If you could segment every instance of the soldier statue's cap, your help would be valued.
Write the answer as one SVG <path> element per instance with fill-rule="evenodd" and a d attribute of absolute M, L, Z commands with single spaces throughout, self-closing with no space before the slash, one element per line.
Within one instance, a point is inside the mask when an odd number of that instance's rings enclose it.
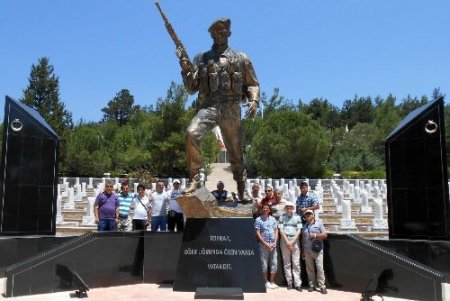
<path fill-rule="evenodd" d="M 230 31 L 231 21 L 229 18 L 222 18 L 215 20 L 211 25 L 208 30 L 211 33 L 217 25 L 222 24 L 226 27 L 228 31 Z"/>

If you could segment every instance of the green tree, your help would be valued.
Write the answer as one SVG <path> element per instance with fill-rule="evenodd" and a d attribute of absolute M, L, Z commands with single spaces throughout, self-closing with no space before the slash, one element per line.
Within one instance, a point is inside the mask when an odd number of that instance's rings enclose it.
<path fill-rule="evenodd" d="M 275 112 L 264 118 L 259 127 L 248 150 L 250 158 L 259 172 L 261 176 L 282 177 L 298 177 L 302 176 L 313 177 L 320 177 L 324 171 L 324 165 L 330 146 L 330 135 L 319 123 L 303 113 L 289 110 Z"/>
<path fill-rule="evenodd" d="M 20 101 L 39 112 L 58 135 L 64 136 L 65 132 L 71 129 L 73 126 L 72 114 L 65 109 L 64 103 L 60 100 L 59 93 L 59 78 L 54 73 L 54 67 L 49 64 L 48 58 L 44 57 L 39 59 L 38 65 L 32 65 L 28 86 L 24 91 L 24 96 Z"/>
<path fill-rule="evenodd" d="M 371 123 L 373 120 L 373 105 L 371 97 L 358 97 L 356 94 L 353 100 L 348 100 L 350 99 L 345 100 L 343 106 L 341 110 L 341 117 L 344 124 L 348 126 L 349 130 L 353 127 L 358 123 Z"/>
<path fill-rule="evenodd" d="M 43 57 L 38 60 L 38 65 L 32 64 L 28 87 L 23 91 L 24 95 L 20 100 L 23 103 L 38 111 L 40 114 L 58 135 L 60 139 L 59 146 L 59 166 L 60 172 L 65 173 L 66 171 L 65 159 L 67 158 L 66 153 L 66 140 L 70 130 L 73 128 L 72 114 L 66 110 L 65 105 L 60 99 L 59 92 L 59 79 L 54 73 L 54 67 L 49 64 L 48 58 Z"/>
<path fill-rule="evenodd" d="M 374 150 L 374 145 L 378 140 L 379 135 L 377 126 L 374 124 L 362 123 L 358 123 L 348 132 L 344 133 L 344 138 L 338 146 L 332 156 L 329 162 L 330 166 L 337 171 L 350 170 L 364 171 L 374 169 L 384 169 L 383 157 L 380 157 Z"/>
<path fill-rule="evenodd" d="M 385 150 L 385 139 L 399 123 L 403 117 L 402 116 L 403 112 L 396 104 L 396 98 L 390 93 L 386 99 L 382 99 L 380 96 L 375 99 L 374 120 L 371 124 L 375 126 L 373 129 L 369 129 L 373 135 L 373 140 L 370 142 L 371 144 L 370 148 L 376 155 L 380 160 L 384 160 Z"/>
<path fill-rule="evenodd" d="M 71 176 L 95 176 L 100 177 L 106 172 L 110 172 L 112 167 L 111 163 L 112 161 L 105 145 L 105 141 L 101 126 L 97 124 L 78 124 L 71 132 L 67 140 L 67 149 L 66 172 L 65 174 Z"/>
<path fill-rule="evenodd" d="M 158 116 L 158 120 L 153 126 L 154 135 L 151 144 L 152 161 L 155 169 L 155 175 L 162 176 L 185 176 L 188 174 L 187 169 L 187 164 L 185 152 L 185 140 L 186 130 L 191 119 L 194 113 L 194 109 L 186 110 L 185 107 L 188 95 L 183 85 L 176 84 L 172 82 L 165 97 L 158 99 L 154 113 Z"/>
<path fill-rule="evenodd" d="M 322 126 L 333 131 L 342 125 L 342 121 L 340 116 L 340 112 L 338 108 L 330 103 L 329 103 L 327 99 L 317 98 L 311 100 L 309 104 L 305 104 L 301 107 L 301 111 L 311 116 L 315 120 L 319 121 Z"/>
<path fill-rule="evenodd" d="M 285 97 L 281 95 L 280 94 L 279 88 L 274 88 L 273 93 L 269 98 L 266 93 L 262 92 L 260 102 L 261 110 L 261 114 L 257 114 L 257 116 L 267 116 L 274 112 L 276 112 L 280 110 L 293 110 L 295 106 L 293 105 L 292 101 L 285 99 Z"/>
<path fill-rule="evenodd" d="M 399 106 L 400 114 L 402 118 L 406 117 L 409 113 L 427 103 L 428 102 L 428 98 L 426 96 L 422 96 L 419 100 L 416 96 L 414 98 L 409 95 L 407 95 L 407 97 L 403 99 Z"/>
<path fill-rule="evenodd" d="M 103 121 L 110 121 L 112 120 L 117 122 L 119 126 L 126 125 L 133 116 L 137 108 L 134 104 L 134 98 L 127 89 L 123 89 L 118 92 L 114 98 L 109 101 L 107 107 L 102 108 L 101 110 L 104 114 Z"/>

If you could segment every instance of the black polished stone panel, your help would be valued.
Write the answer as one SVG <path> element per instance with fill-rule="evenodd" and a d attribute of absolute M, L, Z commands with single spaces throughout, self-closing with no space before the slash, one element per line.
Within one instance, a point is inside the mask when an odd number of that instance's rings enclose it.
<path fill-rule="evenodd" d="M 143 279 L 143 236 L 141 231 L 123 233 L 119 232 L 91 233 L 73 239 L 55 248 L 8 267 L 5 272 L 7 279 L 7 287 L 6 296 L 16 296 L 77 289 L 75 280 L 72 284 L 66 279 L 67 271 L 78 273 L 89 287 L 105 287 L 141 283 Z"/>
<path fill-rule="evenodd" d="M 388 192 L 387 196 L 389 223 L 389 234 L 391 238 L 432 239 L 450 239 L 450 209 L 446 158 L 444 112 L 443 98 L 439 98 L 411 112 L 393 131 L 386 139 L 385 143 L 386 155 L 386 175 Z"/>
<path fill-rule="evenodd" d="M 445 276 L 444 280 L 446 283 L 450 283 L 450 241 L 424 240 L 398 239 L 374 238 L 371 241 L 384 247 L 392 251 L 412 259 L 443 273 Z"/>
<path fill-rule="evenodd" d="M 375 278 L 379 282 L 375 290 L 383 296 L 389 296 L 393 297 L 427 301 L 434 300 L 438 301 L 442 300 L 442 284 L 444 275 L 440 272 L 400 254 L 396 253 L 355 235 L 343 235 L 329 234 L 329 238 L 325 244 L 325 254 L 324 258 L 325 272 L 328 287 L 344 291 L 363 292 L 367 287 L 371 279 Z"/>
<path fill-rule="evenodd" d="M 172 283 L 175 281 L 179 255 L 181 246 L 183 233 L 165 232 L 156 232 L 144 231 L 144 251 L 143 255 L 144 259 L 144 283 Z"/>
<path fill-rule="evenodd" d="M 5 295 L 9 297 L 47 292 L 69 291 L 77 289 L 76 284 L 70 276 L 76 271 L 91 288 L 138 283 L 159 283 L 174 279 L 176 263 L 180 249 L 181 237 L 179 233 L 150 233 L 137 231 L 126 233 L 113 232 L 103 233 L 90 233 L 58 245 L 59 241 L 55 241 L 48 237 L 15 238 L 16 244 L 5 238 L 0 239 L 0 249 L 8 245 L 19 250 L 30 249 L 35 253 L 40 248 L 46 248 L 56 243 L 55 248 L 10 266 L 5 273 L 7 278 Z M 430 241 L 394 240 L 382 241 L 390 250 L 354 235 L 343 235 L 329 234 L 328 239 L 325 243 L 324 263 L 327 286 L 334 289 L 362 293 L 373 276 L 379 280 L 378 292 L 385 296 L 418 300 L 441 300 L 442 268 L 447 274 L 450 261 L 450 244 L 445 241 Z M 251 283 L 262 276 L 259 258 L 257 262 L 252 262 L 245 268 L 258 273 L 244 279 L 244 283 Z M 256 242 L 255 234 L 240 230 L 241 239 Z M 281 272 L 282 264 L 280 260 L 278 268 Z M 144 264 L 145 274 L 141 272 Z M 145 256 L 142 263 L 142 252 Z M 438 268 L 433 269 L 425 265 Z"/>
<path fill-rule="evenodd" d="M 186 223 L 178 264 L 176 279 L 174 286 L 174 291 L 194 291 L 199 287 L 240 287 L 245 292 L 265 292 L 264 280 L 263 278 L 259 253 L 254 226 L 254 220 L 250 218 L 189 218 Z"/>
<path fill-rule="evenodd" d="M 27 258 L 35 256 L 39 253 L 46 251 L 59 246 L 64 243 L 74 238 L 69 236 L 62 237 L 52 236 L 20 236 L 16 237 L 10 236 L 0 237 L 0 275 L 3 275 L 5 269 L 13 264 L 21 261 Z"/>
<path fill-rule="evenodd" d="M 55 234 L 56 221 L 57 163 L 58 136 L 38 113 L 25 105 L 6 96 L 5 106 L 3 142 L 3 151 L 1 160 L 0 187 L 0 235 L 36 235 Z"/>

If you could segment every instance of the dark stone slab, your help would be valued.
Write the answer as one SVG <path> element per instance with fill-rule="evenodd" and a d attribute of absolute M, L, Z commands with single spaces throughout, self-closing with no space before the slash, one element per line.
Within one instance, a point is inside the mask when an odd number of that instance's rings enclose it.
<path fill-rule="evenodd" d="M 194 291 L 199 287 L 219 287 L 224 288 L 241 287 L 244 292 L 266 292 L 265 288 L 257 242 L 254 227 L 254 222 L 252 218 L 191 218 L 187 220 L 180 252 L 174 289 L 176 291 Z"/>
<path fill-rule="evenodd" d="M 388 192 L 387 196 L 389 220 L 389 234 L 391 238 L 428 239 L 450 239 L 450 207 L 448 185 L 443 98 L 439 98 L 411 112 L 393 131 L 386 139 L 385 145 L 386 155 L 386 176 Z"/>
<path fill-rule="evenodd" d="M 208 299 L 231 300 L 243 300 L 244 298 L 242 288 L 232 287 L 228 288 L 220 287 L 200 287 L 196 289 L 194 297 L 196 299 Z"/>
<path fill-rule="evenodd" d="M 7 96 L 5 100 L 4 130 L 3 137 L 3 149 L 1 161 L 0 186 L 0 235 L 54 235 L 56 230 L 56 208 L 58 153 L 58 136 L 38 113 L 25 105 Z"/>

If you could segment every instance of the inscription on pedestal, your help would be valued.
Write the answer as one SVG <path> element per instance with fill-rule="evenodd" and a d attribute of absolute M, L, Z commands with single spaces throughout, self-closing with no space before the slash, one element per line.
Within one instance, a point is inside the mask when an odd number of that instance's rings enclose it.
<path fill-rule="evenodd" d="M 187 221 L 180 253 L 174 291 L 195 291 L 197 287 L 241 287 L 244 292 L 265 292 L 264 282 L 261 271 L 261 266 L 254 228 L 253 218 L 191 218 Z"/>

